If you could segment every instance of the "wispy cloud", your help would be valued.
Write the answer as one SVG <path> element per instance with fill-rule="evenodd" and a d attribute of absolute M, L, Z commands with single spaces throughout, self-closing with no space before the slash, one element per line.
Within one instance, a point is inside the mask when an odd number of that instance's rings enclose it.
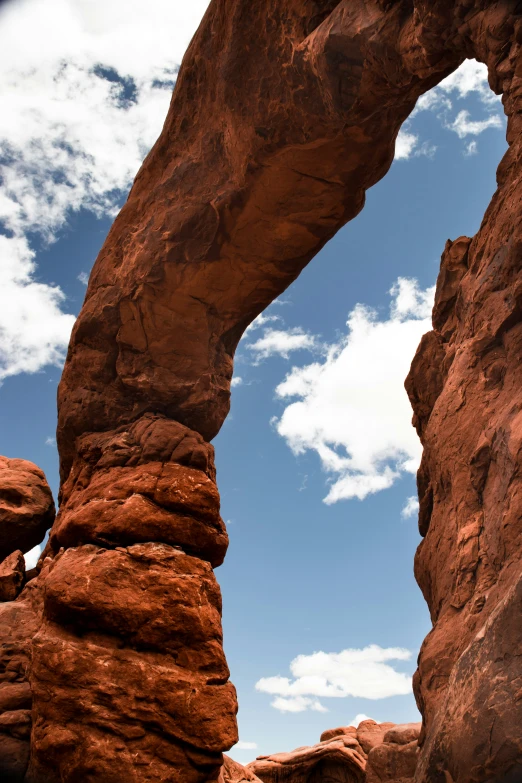
<path fill-rule="evenodd" d="M 403 518 L 409 518 L 414 516 L 418 514 L 419 508 L 419 502 L 416 496 L 411 496 L 407 498 L 407 499 L 402 509 L 401 514 Z"/>
<path fill-rule="evenodd" d="M 320 343 L 317 338 L 300 327 L 285 329 L 266 329 L 263 335 L 254 342 L 246 344 L 246 348 L 254 355 L 254 363 L 258 363 L 265 359 L 275 356 L 280 356 L 288 360 L 290 353 L 302 350 L 315 351 L 320 350 Z"/>

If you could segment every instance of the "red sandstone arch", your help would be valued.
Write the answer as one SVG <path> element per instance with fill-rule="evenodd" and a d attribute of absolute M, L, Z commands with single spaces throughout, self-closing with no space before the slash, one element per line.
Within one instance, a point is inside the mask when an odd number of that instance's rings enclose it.
<path fill-rule="evenodd" d="M 510 146 L 498 170 L 498 188 L 477 236 L 447 244 L 438 283 L 433 330 L 422 340 L 407 384 L 425 451 L 419 475 L 422 541 L 416 559 L 416 572 L 435 624 L 422 649 L 414 688 L 425 721 L 417 783 L 504 781 L 522 769 L 519 629 L 522 414 L 520 408 L 522 330 L 520 136 L 522 9 L 516 0 L 263 0 L 213 0 L 185 57 L 162 134 L 144 164 L 98 258 L 72 339 L 59 392 L 59 441 L 62 469 L 61 509 L 51 535 L 50 557 L 42 574 L 45 620 L 33 643 L 33 735 L 28 779 L 32 781 L 174 781 L 198 783 L 217 780 L 222 753 L 236 741 L 235 699 L 221 645 L 220 596 L 211 568 L 223 559 L 227 535 L 220 517 L 211 440 L 227 415 L 234 349 L 248 323 L 291 283 L 324 243 L 363 207 L 365 190 L 384 176 L 393 160 L 395 137 L 420 96 L 471 56 L 488 64 L 491 87 L 504 96 Z"/>

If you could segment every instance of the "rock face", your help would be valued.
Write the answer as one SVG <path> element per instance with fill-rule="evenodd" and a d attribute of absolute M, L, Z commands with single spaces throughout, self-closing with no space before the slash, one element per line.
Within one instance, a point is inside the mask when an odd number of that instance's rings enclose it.
<path fill-rule="evenodd" d="M 220 516 L 210 440 L 216 435 L 228 411 L 234 350 L 245 328 L 296 276 L 331 236 L 362 209 L 366 190 L 384 175 L 392 162 L 397 132 L 420 96 L 472 56 L 488 65 L 491 88 L 504 96 L 510 147 L 498 170 L 498 189 L 477 237 L 448 244 L 442 261 L 432 332 L 423 339 L 407 384 L 425 451 L 419 477 L 421 543 L 415 569 L 435 625 L 421 652 L 415 690 L 424 719 L 416 783 L 504 783 L 521 775 L 520 623 L 520 492 L 522 332 L 520 165 L 522 11 L 517 0 L 319 0 L 213 0 L 185 57 L 163 132 L 145 162 L 97 260 L 72 338 L 59 393 L 59 445 L 61 456 L 61 509 L 47 549 L 53 565 L 37 580 L 43 592 L 44 618 L 34 640 L 31 680 L 34 722 L 28 780 L 32 783 L 91 781 L 216 781 L 224 751 L 236 742 L 235 700 L 221 646 L 220 601 L 212 570 L 223 558 L 228 540 Z M 317 751 L 322 762 L 335 751 L 342 760 L 357 753 L 346 733 Z M 9 537 L 9 550 L 31 548 L 43 535 L 25 536 L 36 518 L 32 506 L 20 540 Z M 3 503 L 16 521 L 27 500 Z M 169 609 L 160 622 L 157 607 L 165 600 Z"/>
<path fill-rule="evenodd" d="M 25 460 L 7 458 L 0 455 L 0 562 L 13 552 L 19 549 L 24 553 L 41 543 L 47 530 L 51 527 L 55 514 L 53 497 L 43 472 L 34 464 Z"/>
<path fill-rule="evenodd" d="M 424 538 L 415 557 L 415 575 L 428 604 L 434 626 L 422 647 L 414 685 L 417 701 L 425 720 L 417 781 L 473 781 L 503 781 L 522 779 L 521 623 L 522 481 L 520 469 L 522 450 L 522 409 L 520 391 L 522 380 L 522 210 L 510 207 L 522 201 L 521 143 L 517 125 L 520 115 L 513 115 L 508 134 L 511 146 L 498 170 L 498 188 L 477 236 L 448 242 L 442 258 L 433 314 L 433 329 L 421 342 L 406 384 L 414 410 L 414 421 L 425 449 L 418 477 L 420 508 L 419 527 Z M 505 104 L 510 116 L 517 105 L 519 76 L 513 76 L 513 92 L 507 91 Z M 516 67 L 515 45 L 508 61 Z"/>
<path fill-rule="evenodd" d="M 36 579 L 29 582 L 15 601 L 0 603 L 0 778 L 3 783 L 23 783 L 29 762 L 30 747 L 32 694 L 29 680 L 32 651 L 32 640 L 41 625 L 42 615 L 42 592 Z"/>
<path fill-rule="evenodd" d="M 246 767 L 265 783 L 365 783 L 365 773 L 366 755 L 354 733 L 338 734 L 314 746 L 300 748 L 288 753 L 279 753 L 269 756 L 261 756 Z"/>
<path fill-rule="evenodd" d="M 418 740 L 422 724 L 409 724 L 377 723 L 372 720 L 365 720 L 356 729 L 352 726 L 336 728 L 323 732 L 320 743 L 311 747 L 299 748 L 291 752 L 259 757 L 247 767 L 265 783 L 413 783 L 418 757 Z"/>
<path fill-rule="evenodd" d="M 224 754 L 224 762 L 217 783 L 262 783 L 259 778 L 257 778 L 253 772 L 239 764 Z"/>
<path fill-rule="evenodd" d="M 0 565 L 0 601 L 11 601 L 15 599 L 20 592 L 22 588 L 25 576 L 25 563 L 23 554 L 19 549 L 7 557 Z"/>
<path fill-rule="evenodd" d="M 418 740 L 421 729 L 421 724 L 403 724 L 395 726 L 384 733 L 381 744 L 376 744 L 369 752 L 366 769 L 366 778 L 365 783 L 413 783 L 419 755 Z"/>

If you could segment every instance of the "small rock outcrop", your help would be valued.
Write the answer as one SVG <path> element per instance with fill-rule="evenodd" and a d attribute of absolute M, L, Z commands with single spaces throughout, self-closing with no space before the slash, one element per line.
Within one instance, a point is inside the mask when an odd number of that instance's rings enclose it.
<path fill-rule="evenodd" d="M 322 733 L 320 743 L 314 746 L 300 748 L 288 753 L 279 753 L 268 756 L 260 756 L 245 768 L 253 772 L 265 783 L 413 783 L 418 757 L 418 740 L 422 724 L 408 724 L 378 723 L 372 720 L 367 720 L 360 723 L 358 727 L 348 726 L 327 730 Z"/>
<path fill-rule="evenodd" d="M 365 783 L 413 783 L 419 755 L 418 741 L 421 729 L 421 723 L 397 725 L 385 732 L 381 742 L 373 747 L 368 754 Z"/>
<path fill-rule="evenodd" d="M 224 762 L 217 783 L 263 783 L 253 772 L 236 762 L 225 754 L 224 757 Z"/>
<path fill-rule="evenodd" d="M 7 783 L 24 783 L 30 756 L 30 740 L 32 721 L 32 691 L 30 683 L 30 670 L 32 654 L 32 642 L 41 625 L 43 605 L 42 594 L 37 578 L 28 583 L 17 598 L 0 604 L 0 781 Z"/>
<path fill-rule="evenodd" d="M 25 553 L 42 542 L 48 529 L 52 526 L 55 515 L 55 508 L 52 494 L 43 471 L 31 462 L 20 459 L 9 459 L 0 455 L 0 562 L 17 549 Z"/>
<path fill-rule="evenodd" d="M 332 781 L 336 783 L 364 783 L 366 756 L 356 737 L 349 733 L 337 735 L 314 746 L 298 748 L 288 753 L 278 753 L 268 756 L 260 756 L 246 767 L 251 771 L 265 783 L 320 783 Z"/>
<path fill-rule="evenodd" d="M 7 557 L 0 565 L 0 602 L 12 601 L 17 597 L 21 590 L 25 579 L 25 562 L 23 554 L 19 549 Z"/>

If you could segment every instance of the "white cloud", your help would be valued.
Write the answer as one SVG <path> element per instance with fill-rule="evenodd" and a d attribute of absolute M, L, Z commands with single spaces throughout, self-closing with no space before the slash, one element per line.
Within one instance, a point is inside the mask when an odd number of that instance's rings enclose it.
<path fill-rule="evenodd" d="M 309 450 L 315 451 L 333 480 L 325 503 L 357 497 L 363 499 L 370 494 L 390 487 L 404 472 L 415 473 L 420 461 L 422 448 L 411 422 L 412 410 L 403 384 L 421 336 L 431 328 L 430 317 L 434 294 L 434 287 L 421 291 L 416 280 L 400 277 L 389 293 L 392 297 L 389 318 L 380 321 L 377 312 L 359 303 L 348 316 L 348 335 L 329 346 L 325 360 L 292 369 L 275 391 L 282 400 L 296 398 L 273 423 L 295 454 L 301 454 Z"/>
<path fill-rule="evenodd" d="M 409 518 L 417 514 L 419 510 L 419 502 L 416 496 L 412 496 L 407 498 L 406 502 L 401 512 L 401 516 L 404 518 Z"/>
<path fill-rule="evenodd" d="M 85 287 L 86 286 L 88 285 L 89 277 L 88 273 L 83 271 L 77 276 L 77 278 L 81 284 L 82 283 Z"/>
<path fill-rule="evenodd" d="M 466 110 L 461 110 L 458 114 L 454 121 L 450 123 L 447 127 L 458 135 L 462 139 L 469 135 L 478 135 L 490 128 L 503 128 L 503 122 L 499 115 L 492 115 L 483 120 L 471 120 L 470 113 Z"/>
<path fill-rule="evenodd" d="M 256 742 L 251 742 L 243 741 L 239 740 L 233 748 L 232 750 L 253 750 L 257 749 L 258 746 Z"/>
<path fill-rule="evenodd" d="M 404 130 L 400 130 L 396 143 L 395 156 L 396 159 L 401 160 L 407 159 L 411 157 L 419 141 L 419 136 Z"/>
<path fill-rule="evenodd" d="M 469 157 L 474 155 L 478 153 L 478 145 L 477 141 L 471 141 L 467 146 L 464 154 Z"/>
<path fill-rule="evenodd" d="M 270 328 L 265 330 L 263 336 L 253 343 L 247 343 L 246 348 L 250 350 L 255 356 L 254 363 L 258 363 L 263 360 L 278 355 L 288 360 L 290 353 L 300 350 L 306 350 L 313 351 L 318 350 L 320 344 L 314 336 L 309 334 L 299 327 L 284 330 L 279 330 Z"/>
<path fill-rule="evenodd" d="M 497 106 L 500 100 L 491 89 L 488 82 L 488 71 L 486 65 L 473 59 L 468 59 L 463 62 L 459 68 L 447 77 L 435 89 L 429 92 L 434 94 L 443 93 L 447 95 L 457 93 L 458 98 L 465 98 L 474 93 L 485 105 Z"/>
<path fill-rule="evenodd" d="M 19 0 L 0 8 L 0 68 L 2 72 L 0 127 L 0 228 L 3 232 L 0 258 L 4 288 L 0 298 L 0 377 L 26 372 L 35 372 L 47 364 L 61 364 L 74 316 L 62 312 L 68 307 L 63 293 L 58 287 L 37 282 L 35 260 L 28 240 L 30 234 L 40 235 L 47 243 L 56 239 L 72 210 L 86 209 L 97 215 L 114 215 L 142 160 L 158 134 L 166 114 L 177 66 L 209 0 L 195 0 L 189 6 L 165 0 L 151 0 L 147 4 L 134 0 Z M 3 315 L 7 306 L 23 314 L 21 334 L 17 324 Z"/>
<path fill-rule="evenodd" d="M 359 724 L 364 721 L 368 720 L 372 720 L 372 718 L 371 718 L 365 714 L 361 713 L 356 715 L 348 725 L 353 726 L 358 729 Z"/>
<path fill-rule="evenodd" d="M 33 373 L 50 364 L 59 365 L 63 362 L 74 318 L 60 310 L 65 298 L 59 287 L 36 282 L 34 276 L 36 267 L 33 253 L 24 237 L 8 238 L 0 234 L 0 382 L 10 376 L 23 372 Z"/>
<path fill-rule="evenodd" d="M 25 567 L 27 571 L 35 567 L 42 552 L 42 545 L 38 545 L 29 551 L 24 555 L 25 563 Z"/>
<path fill-rule="evenodd" d="M 411 676 L 392 668 L 388 661 L 410 661 L 411 652 L 403 648 L 382 648 L 377 645 L 370 645 L 362 649 L 347 649 L 337 653 L 316 652 L 310 655 L 298 655 L 289 666 L 294 679 L 278 676 L 261 678 L 256 684 L 256 690 L 276 696 L 271 705 L 280 711 L 299 712 L 309 709 L 324 711 L 323 705 L 316 698 L 343 698 L 350 697 L 365 698 L 374 700 L 411 693 Z"/>
<path fill-rule="evenodd" d="M 456 71 L 427 93 L 420 97 L 414 110 L 410 117 L 410 123 L 420 112 L 430 111 L 436 114 L 443 127 L 454 132 L 462 139 L 469 135 L 478 135 L 489 128 L 502 129 L 505 125 L 505 118 L 495 112 L 500 108 L 500 100 L 489 87 L 487 66 L 474 60 L 466 60 Z M 477 98 L 488 113 L 484 119 L 472 119 L 468 109 L 460 109 L 455 117 L 450 116 L 455 107 L 455 101 L 463 101 L 471 97 Z M 403 158 L 411 157 L 419 142 L 418 136 L 411 132 L 407 132 L 411 144 L 403 146 Z M 470 142 L 463 151 L 468 156 L 477 153 L 477 142 Z"/>
<path fill-rule="evenodd" d="M 421 145 L 419 136 L 411 132 L 407 129 L 403 127 L 400 131 L 396 140 L 395 155 L 395 160 L 407 160 L 413 157 L 420 157 L 422 156 L 431 157 L 435 154 L 437 147 L 429 142 L 423 142 Z"/>
<path fill-rule="evenodd" d="M 235 376 L 232 378 L 231 385 L 232 387 L 236 387 L 242 385 L 243 383 L 243 379 L 239 376 Z"/>
<path fill-rule="evenodd" d="M 303 696 L 297 696 L 288 698 L 282 697 L 277 697 L 271 702 L 271 706 L 281 712 L 297 713 L 309 710 L 323 713 L 328 711 L 319 701 Z"/>
<path fill-rule="evenodd" d="M 268 323 L 270 323 L 282 320 L 280 316 L 273 314 L 265 314 L 265 312 L 262 312 L 249 324 L 245 331 L 243 336 L 250 332 L 260 328 L 264 326 Z M 276 303 L 278 303 L 278 300 L 272 303 L 272 307 Z M 282 301 L 281 304 L 285 304 Z"/>
<path fill-rule="evenodd" d="M 45 441 L 45 444 L 48 446 L 52 447 L 56 446 L 56 438 L 52 436 L 48 436 Z"/>

